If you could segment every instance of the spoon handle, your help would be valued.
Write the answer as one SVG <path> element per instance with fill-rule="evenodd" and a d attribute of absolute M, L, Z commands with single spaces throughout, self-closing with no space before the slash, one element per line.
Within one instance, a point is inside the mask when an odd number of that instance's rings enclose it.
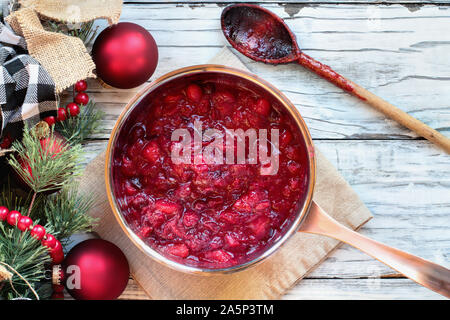
<path fill-rule="evenodd" d="M 298 63 L 307 68 L 346 91 L 361 99 L 385 115 L 430 141 L 442 147 L 446 152 L 450 154 L 450 139 L 398 108 L 379 97 L 366 89 L 342 76 L 333 70 L 328 66 L 323 64 L 300 51 Z"/>
<path fill-rule="evenodd" d="M 412 280 L 446 297 L 450 298 L 450 270 L 444 267 L 397 249 L 388 246 L 364 236 L 347 228 L 339 223 L 327 214 L 313 201 L 309 212 L 302 223 L 299 231 L 309 233 L 324 235 L 344 242 L 360 250 L 401 273 Z"/>

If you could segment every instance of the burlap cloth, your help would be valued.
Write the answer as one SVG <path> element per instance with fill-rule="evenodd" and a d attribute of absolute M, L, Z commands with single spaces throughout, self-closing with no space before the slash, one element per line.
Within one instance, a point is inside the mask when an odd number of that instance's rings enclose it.
<path fill-rule="evenodd" d="M 73 23 L 79 23 L 86 22 L 97 19 L 107 19 L 110 24 L 114 24 L 118 22 L 121 14 L 122 0 L 19 0 L 20 6 L 31 8 L 38 12 L 42 16 L 57 21 Z"/>
<path fill-rule="evenodd" d="M 80 182 L 80 187 L 83 191 L 92 192 L 98 192 L 96 199 L 96 205 L 89 214 L 100 219 L 95 231 L 102 237 L 118 245 L 128 258 L 134 279 L 138 282 L 151 298 L 156 299 L 267 299 L 278 298 L 330 255 L 333 250 L 339 245 L 339 241 L 317 235 L 298 233 L 289 239 L 278 251 L 261 263 L 249 269 L 234 274 L 211 276 L 201 276 L 181 273 L 164 266 L 154 261 L 134 246 L 124 233 L 116 221 L 110 208 L 105 190 L 104 171 L 105 154 L 103 152 L 89 164 Z M 316 148 L 317 160 L 317 180 L 314 199 L 323 209 L 339 222 L 355 230 L 372 218 L 371 214 L 348 184 L 329 161 Z M 210 62 L 248 70 L 230 50 L 224 49 Z"/>
<path fill-rule="evenodd" d="M 82 40 L 76 37 L 69 36 L 61 33 L 45 30 L 40 21 L 39 16 L 65 23 L 79 23 L 86 22 L 101 18 L 107 19 L 110 24 L 118 22 L 121 12 L 122 0 L 20 0 L 21 9 L 13 12 L 5 19 L 16 33 L 24 37 L 30 55 L 40 62 L 54 80 L 57 94 L 61 92 L 78 81 L 96 77 L 94 73 L 95 65 Z"/>

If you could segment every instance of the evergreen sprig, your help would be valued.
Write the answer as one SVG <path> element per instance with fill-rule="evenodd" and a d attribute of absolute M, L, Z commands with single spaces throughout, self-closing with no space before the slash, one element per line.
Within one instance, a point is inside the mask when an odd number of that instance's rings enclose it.
<path fill-rule="evenodd" d="M 0 263 L 8 265 L 7 270 L 12 273 L 11 282 L 7 281 L 0 282 L 0 297 L 5 299 L 24 298 L 37 299 L 29 286 L 30 284 L 41 299 L 49 298 L 51 291 L 51 284 L 44 284 L 46 267 L 51 261 L 46 248 L 42 246 L 41 242 L 35 239 L 27 232 L 21 232 L 18 228 L 7 225 L 5 222 L 0 222 Z M 10 267 L 14 269 L 14 273 Z"/>
<path fill-rule="evenodd" d="M 82 105 L 80 108 L 80 113 L 75 117 L 70 117 L 64 121 L 58 122 L 56 125 L 56 130 L 64 136 L 71 144 L 75 144 L 84 142 L 88 137 L 98 132 L 100 121 L 104 114 L 101 110 L 96 108 L 96 104 L 90 100 L 87 105 Z"/>
<path fill-rule="evenodd" d="M 80 145 L 63 143 L 52 133 L 48 138 L 46 150 L 42 146 L 39 138 L 34 131 L 25 127 L 22 140 L 16 140 L 11 147 L 16 151 L 16 155 L 10 156 L 8 161 L 11 166 L 29 187 L 36 193 L 51 191 L 59 189 L 72 178 L 81 172 L 81 168 L 79 163 L 82 152 Z"/>
<path fill-rule="evenodd" d="M 78 185 L 74 183 L 71 185 L 64 188 L 57 194 L 48 198 L 43 207 L 47 223 L 45 228 L 48 230 L 65 245 L 68 237 L 75 233 L 86 232 L 90 232 L 96 220 L 87 214 L 93 206 L 94 202 L 94 194 L 79 194 L 77 190 Z"/>

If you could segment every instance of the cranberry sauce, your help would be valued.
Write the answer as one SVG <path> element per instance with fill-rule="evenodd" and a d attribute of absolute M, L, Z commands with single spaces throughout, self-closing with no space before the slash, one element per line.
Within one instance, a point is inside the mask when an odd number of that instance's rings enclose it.
<path fill-rule="evenodd" d="M 308 159 L 304 141 L 296 124 L 273 97 L 249 81 L 237 77 L 213 73 L 206 73 L 186 77 L 166 83 L 145 97 L 129 116 L 120 132 L 113 153 L 113 174 L 114 192 L 124 218 L 135 233 L 150 246 L 170 259 L 187 265 L 211 269 L 229 267 L 247 262 L 260 255 L 284 234 L 291 225 L 306 196 L 308 181 Z M 171 141 L 173 131 L 182 127 L 194 135 L 195 121 L 202 121 L 202 130 L 215 128 L 225 135 L 226 131 L 238 129 L 279 129 L 279 150 L 270 150 L 279 153 L 279 166 L 275 175 L 265 175 L 262 163 L 250 164 L 206 164 L 202 161 L 178 164 L 171 158 L 172 150 L 179 141 Z M 203 137 L 199 149 L 206 148 L 211 142 L 211 137 Z M 222 152 L 225 159 L 225 143 Z M 250 152 L 246 144 L 246 156 Z"/>
<path fill-rule="evenodd" d="M 281 23 L 268 13 L 258 8 L 254 8 L 250 6 L 238 6 L 228 9 L 223 18 L 223 31 L 227 37 L 233 41 L 239 51 L 248 56 L 254 57 L 265 60 L 275 60 L 285 58 L 292 54 L 295 54 L 291 36 L 287 30 Z"/>

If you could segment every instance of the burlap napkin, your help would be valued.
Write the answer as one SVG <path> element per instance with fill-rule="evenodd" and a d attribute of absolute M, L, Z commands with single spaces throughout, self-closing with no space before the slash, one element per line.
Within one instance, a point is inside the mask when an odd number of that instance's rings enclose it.
<path fill-rule="evenodd" d="M 122 0 L 51 0 L 18 0 L 22 7 L 27 7 L 32 8 L 42 16 L 56 21 L 74 23 L 86 22 L 97 19 L 107 19 L 110 24 L 114 24 L 118 22 L 120 17 L 122 5 Z"/>
<path fill-rule="evenodd" d="M 96 78 L 93 72 L 95 65 L 82 40 L 76 37 L 65 35 L 61 33 L 47 31 L 43 27 L 36 12 L 30 8 L 23 8 L 10 14 L 6 19 L 8 23 L 18 35 L 22 35 L 25 39 L 29 53 L 33 57 L 43 66 L 50 75 L 55 83 L 55 89 L 58 94 L 78 81 L 88 78 Z"/>
<path fill-rule="evenodd" d="M 263 262 L 249 269 L 234 274 L 211 276 L 202 276 L 186 274 L 172 270 L 154 261 L 136 248 L 123 232 L 116 221 L 111 210 L 105 193 L 104 170 L 104 152 L 91 162 L 87 167 L 80 184 L 81 189 L 88 192 L 99 191 L 96 201 L 97 206 L 91 211 L 92 216 L 101 219 L 95 230 L 101 237 L 115 243 L 123 250 L 129 261 L 133 277 L 153 299 L 267 299 L 278 298 L 301 279 L 316 266 L 326 259 L 335 248 L 339 245 L 338 241 L 321 236 L 308 234 L 298 233 L 289 239 L 278 251 Z M 357 229 L 373 217 L 355 193 L 334 167 L 317 149 L 317 181 L 314 199 L 327 212 L 338 221 L 353 229 Z M 247 69 L 231 51 L 224 49 L 210 62 L 242 69 Z"/>

